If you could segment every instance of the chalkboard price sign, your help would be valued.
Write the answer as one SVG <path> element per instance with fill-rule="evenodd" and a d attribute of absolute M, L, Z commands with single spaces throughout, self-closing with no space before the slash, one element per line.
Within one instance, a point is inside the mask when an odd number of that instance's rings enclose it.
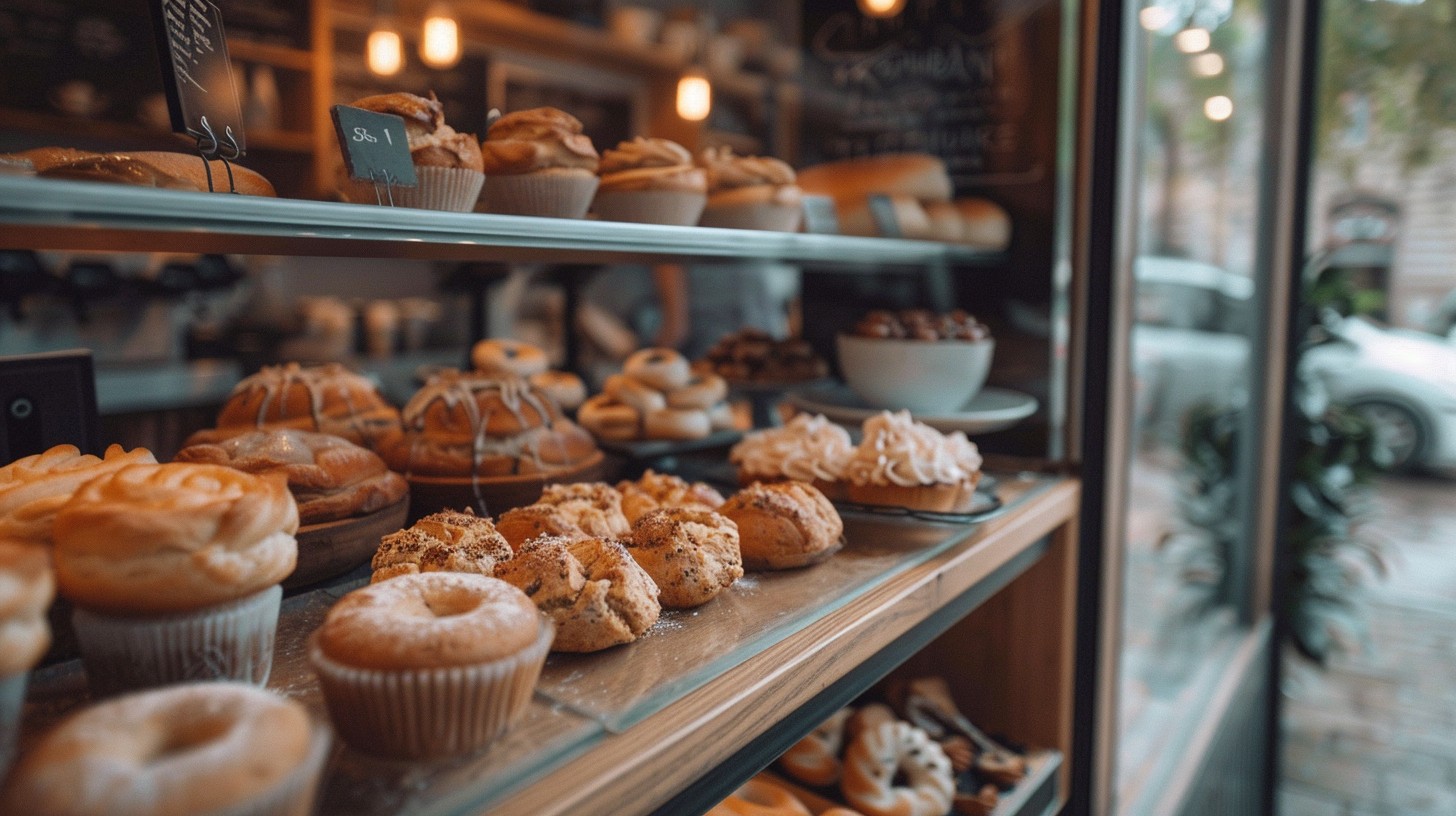
<path fill-rule="evenodd" d="M 220 9 L 209 0 L 150 0 L 164 83 L 173 130 L 197 138 L 199 152 L 210 158 L 236 158 L 244 153 L 245 143 L 240 104 L 229 58 Z"/>
<path fill-rule="evenodd" d="M 360 181 L 369 181 L 394 187 L 412 187 L 417 185 L 417 178 L 408 145 L 404 121 L 400 116 L 369 111 L 345 105 L 336 105 L 331 109 L 337 135 L 350 177 Z"/>

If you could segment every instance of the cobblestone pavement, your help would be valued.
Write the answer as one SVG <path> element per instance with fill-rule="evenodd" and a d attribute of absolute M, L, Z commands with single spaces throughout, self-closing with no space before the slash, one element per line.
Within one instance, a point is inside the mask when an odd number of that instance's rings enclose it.
<path fill-rule="evenodd" d="M 1337 658 L 1328 672 L 1294 672 L 1285 687 L 1283 776 L 1280 800 L 1280 816 L 1456 816 L 1456 481 L 1433 478 L 1392 478 L 1378 486 L 1371 530 L 1385 541 L 1390 574 L 1372 588 L 1369 607 L 1370 642 L 1366 651 Z"/>

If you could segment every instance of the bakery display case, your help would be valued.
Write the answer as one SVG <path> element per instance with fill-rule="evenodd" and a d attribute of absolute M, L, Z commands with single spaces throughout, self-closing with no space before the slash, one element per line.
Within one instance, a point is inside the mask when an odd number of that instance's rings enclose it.
<path fill-rule="evenodd" d="M 0 250 L 88 256 L 122 253 L 285 257 L 293 277 L 356 258 L 398 263 L 402 279 L 455 269 L 467 280 L 481 263 L 558 274 L 568 303 L 592 300 L 580 287 L 603 266 L 687 266 L 731 282 L 769 264 L 788 266 L 801 284 L 795 316 L 808 347 L 835 361 L 834 339 L 872 306 L 985 315 L 998 345 L 985 394 L 1004 402 L 951 415 L 937 428 L 969 432 L 987 455 L 976 502 L 937 513 L 842 501 L 844 548 L 814 567 L 748 574 L 712 602 L 691 610 L 668 610 L 638 641 L 594 654 L 552 654 L 519 721 L 484 751 L 446 760 L 388 761 L 338 744 L 324 764 L 317 813 L 706 813 L 845 705 L 883 696 L 899 682 L 932 675 L 944 678 L 959 710 L 987 732 L 1026 747 L 1026 773 L 987 811 L 1002 815 L 1061 813 L 1072 795 L 1074 770 L 1093 758 L 1077 749 L 1086 697 L 1076 686 L 1081 490 L 1068 423 L 1078 404 L 1071 370 L 1077 365 L 1069 259 L 1073 72 L 1068 45 L 1075 9 L 1037 3 L 1013 36 L 988 34 L 1012 11 L 993 4 L 946 27 L 913 7 L 899 25 L 865 20 L 854 33 L 835 29 L 858 7 L 781 9 L 741 2 L 723 12 L 776 27 L 778 34 L 751 59 L 727 60 L 724 51 L 753 41 L 751 25 L 713 48 L 675 56 L 670 37 L 639 44 L 571 19 L 508 3 L 458 4 L 466 54 L 441 92 L 444 115 L 458 127 L 496 102 L 570 99 L 611 126 L 700 147 L 727 145 L 804 164 L 862 160 L 870 153 L 922 151 L 961 156 L 926 186 L 922 169 L 864 183 L 895 195 L 845 193 L 833 172 L 818 204 L 837 226 L 785 231 L 413 209 L 331 201 L 340 176 L 326 107 L 410 82 L 435 84 L 435 68 L 388 81 L 363 73 L 359 42 L 376 20 L 361 3 L 315 0 L 286 40 L 263 13 L 231 48 L 233 60 L 292 73 L 276 134 L 264 127 L 259 154 L 283 144 L 293 153 L 280 160 L 257 156 L 280 197 L 225 195 L 0 173 Z M 328 717 L 307 641 L 339 598 L 369 581 L 367 566 L 345 571 L 331 562 L 318 581 L 285 583 L 269 688 L 304 704 L 320 723 Z M 975 120 L 962 131 L 922 97 L 875 107 L 875 91 L 841 65 L 886 42 L 900 43 L 898 72 L 927 71 L 923 55 L 950 54 L 987 84 L 1010 72 L 1002 97 L 952 94 L 944 104 Z M 725 451 L 736 436 L 693 445 L 652 440 L 600 441 L 610 465 L 631 476 L 650 464 L 733 491 L 738 483 Z M 34 670 L 24 712 L 22 754 L 52 725 L 90 700 L 82 663 L 64 658 Z M 734 397 L 754 396 L 758 423 L 773 422 L 779 408 L 867 410 L 820 373 L 797 383 L 733 383 Z M 680 73 L 698 59 L 729 110 L 701 125 L 678 117 L 671 105 Z M 138 382 L 163 392 L 197 387 L 103 371 L 116 393 L 102 398 L 138 414 L 154 409 Z M 68 130 L 0 110 L 4 144 L 18 150 L 37 133 L 59 143 Z M 916 78 L 932 96 L 970 76 Z M 212 389 L 184 404 L 194 412 L 223 401 Z M 242 376 L 237 359 L 208 369 L 224 381 Z M 442 364 L 458 365 L 469 345 L 440 347 Z M 928 141 L 885 141 L 894 128 L 928 135 Z M 608 80 L 572 84 L 563 74 L 609 72 Z M 850 102 L 866 119 L 864 128 L 836 116 Z M 953 197 L 989 199 L 984 208 L 956 209 Z M 829 806 L 823 790 L 804 796 L 816 813 Z M 349 276 L 331 273 L 320 286 L 352 287 Z M 1060 49 L 1049 70 L 1031 70 L 1038 57 Z M 475 469 L 464 480 L 480 499 Z M 971 237 L 972 222 L 992 232 Z"/>

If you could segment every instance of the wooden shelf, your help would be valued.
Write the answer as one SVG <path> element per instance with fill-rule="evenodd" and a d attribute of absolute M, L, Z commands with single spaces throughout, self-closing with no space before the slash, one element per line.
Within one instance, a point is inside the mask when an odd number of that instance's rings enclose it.
<path fill-rule="evenodd" d="M 88 144 L 111 143 L 108 147 L 93 148 L 123 152 L 128 149 L 156 149 L 185 151 L 187 140 L 177 134 L 140 125 L 117 121 L 80 119 L 53 114 L 15 109 L 0 109 L 0 129 L 54 136 L 59 142 L 66 139 L 85 140 Z M 249 150 L 293 153 L 311 155 L 313 151 L 313 135 L 309 132 L 278 130 L 250 130 L 245 133 Z"/>
<path fill-rule="evenodd" d="M 892 665 L 1067 544 L 1051 534 L 1073 523 L 1079 494 L 1077 482 L 1056 476 L 1003 476 L 1000 491 L 1007 510 L 972 526 L 846 515 L 848 544 L 836 557 L 814 568 L 754 575 L 705 607 L 670 617 L 637 643 L 593 656 L 553 655 L 527 716 L 500 742 L 481 755 L 440 763 L 383 763 L 345 749 L 335 752 L 322 787 L 320 813 L 356 816 L 403 812 L 430 814 L 646 814 L 672 803 L 667 812 L 682 813 L 710 803 L 760 770 L 773 756 L 745 762 L 742 750 L 754 745 L 788 746 L 820 722 L 816 701 L 866 691 Z M 304 702 L 322 716 L 322 702 L 302 644 L 333 602 L 363 578 L 289 599 L 284 605 L 270 687 Z M 24 743 L 85 700 L 83 675 L 75 662 L 37 672 L 27 704 Z M 651 697 L 644 716 L 613 716 L 608 708 L 624 714 Z M 587 705 L 576 694 L 603 688 Z M 695 807 L 677 807 L 686 795 Z"/>
<path fill-rule="evenodd" d="M 229 58 L 238 61 L 268 65 L 277 68 L 305 72 L 314 70 L 314 57 L 309 51 L 291 47 L 265 43 L 260 43 L 230 35 L 227 42 Z"/>

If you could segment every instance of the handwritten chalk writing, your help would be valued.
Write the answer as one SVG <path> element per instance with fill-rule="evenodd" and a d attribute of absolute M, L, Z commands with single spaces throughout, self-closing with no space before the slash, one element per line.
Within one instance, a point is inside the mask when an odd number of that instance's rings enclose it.
<path fill-rule="evenodd" d="M 199 138 L 200 150 L 209 155 L 241 156 L 244 146 L 241 110 L 228 56 L 220 9 L 210 0 L 152 0 L 151 4 L 173 129 Z"/>

